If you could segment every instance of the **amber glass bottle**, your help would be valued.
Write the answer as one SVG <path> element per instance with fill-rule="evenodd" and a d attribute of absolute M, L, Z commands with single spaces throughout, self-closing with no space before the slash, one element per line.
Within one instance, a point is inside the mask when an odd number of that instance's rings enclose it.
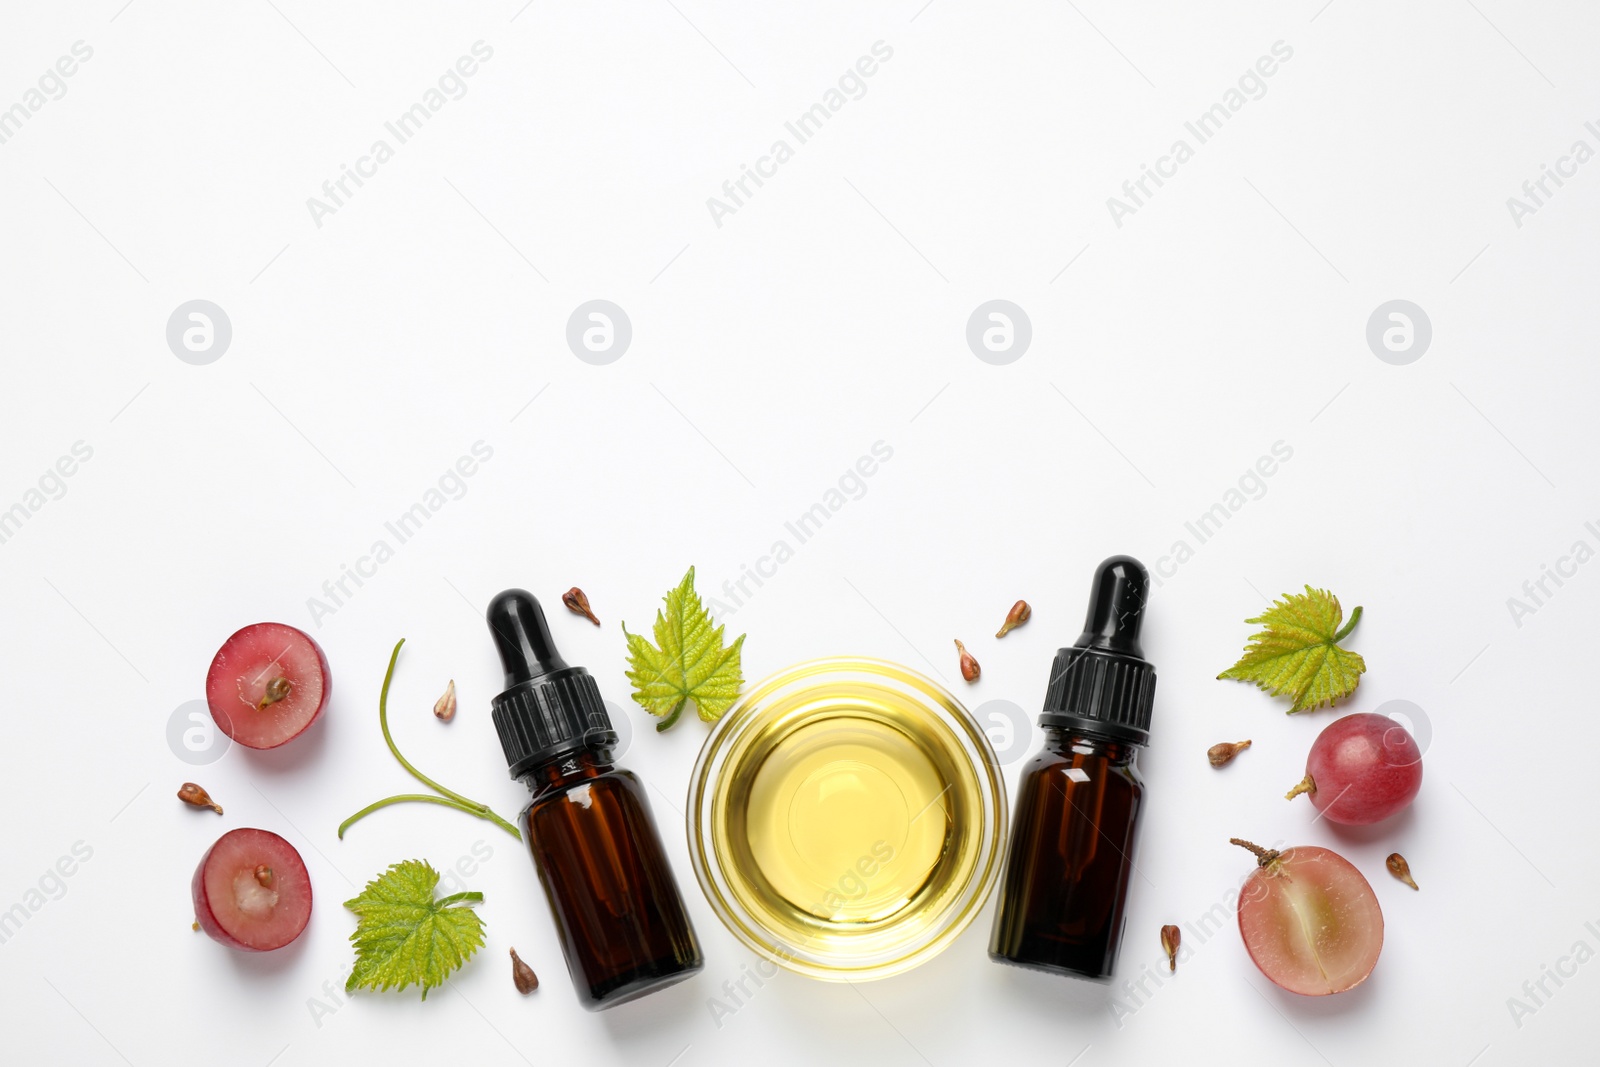
<path fill-rule="evenodd" d="M 1143 786 L 1135 765 L 1136 751 L 1147 742 L 1155 682 L 1154 668 L 1144 660 L 1138 638 L 1149 582 L 1143 566 L 1129 556 L 1106 559 L 1096 572 L 1086 628 L 1074 646 L 1058 651 L 1039 723 L 1046 734 L 1043 749 L 1024 767 L 990 949 L 992 960 L 1098 980 L 1112 976 L 1123 927 Z"/>
<path fill-rule="evenodd" d="M 703 968 L 703 958 L 650 811 L 644 785 L 632 772 L 614 767 L 612 751 L 618 739 L 593 678 L 583 668 L 569 667 L 556 652 L 541 607 L 525 590 L 507 590 L 492 601 L 487 618 L 506 671 L 506 690 L 493 701 L 493 717 L 512 775 L 527 784 L 533 796 L 520 821 L 547 896 L 578 997 L 588 1010 L 607 1009 L 681 981 Z"/>
<path fill-rule="evenodd" d="M 1016 805 L 1007 870 L 990 954 L 1000 961 L 1092 978 L 1110 977 L 1123 920 L 1129 866 L 1143 786 L 1134 764 L 1134 747 L 1087 734 L 1049 726 L 1043 750 L 1028 763 Z"/>

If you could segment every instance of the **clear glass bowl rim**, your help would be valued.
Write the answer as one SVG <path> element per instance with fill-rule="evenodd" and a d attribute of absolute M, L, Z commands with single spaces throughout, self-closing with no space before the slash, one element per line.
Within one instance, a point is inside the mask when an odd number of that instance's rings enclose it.
<path fill-rule="evenodd" d="M 937 682 L 899 663 L 867 657 L 840 656 L 814 659 L 784 667 L 747 689 L 736 704 L 716 722 L 696 761 L 688 788 L 687 829 L 689 850 L 697 879 L 716 916 L 743 945 L 786 969 L 821 980 L 850 982 L 883 978 L 906 972 L 933 957 L 961 934 L 980 913 L 999 879 L 1008 816 L 1007 791 L 998 761 L 984 731 L 960 700 Z M 893 687 L 916 695 L 919 706 L 940 719 L 962 742 L 951 755 L 972 765 L 981 803 L 976 866 L 963 892 L 932 927 L 932 933 L 908 945 L 903 953 L 862 966 L 784 944 L 742 907 L 720 863 L 713 841 L 718 814 L 709 800 L 717 794 L 729 746 L 753 720 L 745 712 L 790 689 L 816 690 L 849 681 L 895 683 Z"/>

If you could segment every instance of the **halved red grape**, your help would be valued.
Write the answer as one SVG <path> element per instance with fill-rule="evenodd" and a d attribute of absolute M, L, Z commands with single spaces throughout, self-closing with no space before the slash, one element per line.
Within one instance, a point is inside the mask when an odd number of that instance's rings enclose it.
<path fill-rule="evenodd" d="M 1388 818 L 1408 805 L 1419 792 L 1422 776 L 1421 752 L 1416 742 L 1403 726 L 1387 716 L 1362 712 L 1337 719 L 1321 732 L 1308 755 L 1305 778 L 1288 793 L 1289 798 L 1308 792 L 1313 806 L 1332 822 L 1350 825 L 1367 825 Z"/>
<path fill-rule="evenodd" d="M 1265 850 L 1233 838 L 1234 842 L 1255 851 L 1259 865 L 1243 886 L 1238 907 L 1239 929 L 1253 963 L 1275 984 L 1294 993 L 1311 996 L 1343 992 L 1361 983 L 1372 972 L 1382 948 L 1384 924 L 1377 898 L 1361 872 L 1335 852 L 1316 846 L 1299 846 L 1279 851 Z"/>
<path fill-rule="evenodd" d="M 206 692 L 209 709 L 219 728 L 236 742 L 255 749 L 275 748 L 299 735 L 321 714 L 330 696 L 331 680 L 328 662 L 320 647 L 308 634 L 285 624 L 267 622 L 250 625 L 234 633 L 216 654 L 207 675 Z"/>
<path fill-rule="evenodd" d="M 230 947 L 250 951 L 269 951 L 293 942 L 307 926 L 312 906 L 312 891 L 308 872 L 297 850 L 278 834 L 259 829 L 241 828 L 226 833 L 214 843 L 201 860 L 190 883 L 196 919 L 202 930 L 215 940 Z"/>

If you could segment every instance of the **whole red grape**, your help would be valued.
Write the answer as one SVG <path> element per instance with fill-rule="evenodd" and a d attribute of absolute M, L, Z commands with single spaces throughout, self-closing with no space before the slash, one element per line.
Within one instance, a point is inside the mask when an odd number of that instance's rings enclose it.
<path fill-rule="evenodd" d="M 1406 807 L 1418 793 L 1422 778 L 1421 750 L 1407 730 L 1390 717 L 1363 712 L 1341 718 L 1328 725 L 1316 739 L 1307 758 L 1305 778 L 1287 794 L 1289 798 L 1308 792 L 1313 806 L 1332 822 L 1349 825 L 1367 825 L 1386 819 Z"/>

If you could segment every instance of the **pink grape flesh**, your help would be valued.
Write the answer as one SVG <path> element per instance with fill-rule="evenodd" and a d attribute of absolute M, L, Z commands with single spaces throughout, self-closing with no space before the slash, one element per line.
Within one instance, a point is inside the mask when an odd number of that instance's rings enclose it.
<path fill-rule="evenodd" d="M 218 839 L 202 858 L 192 878 L 191 891 L 196 921 L 207 935 L 229 947 L 249 951 L 271 951 L 295 941 L 307 926 L 312 908 L 312 891 L 309 876 L 299 852 L 278 834 L 255 828 L 240 828 L 228 832 Z M 256 873 L 261 866 L 270 871 L 264 886 Z"/>
<path fill-rule="evenodd" d="M 1246 882 L 1238 905 L 1240 932 L 1253 962 L 1269 980 L 1291 992 L 1312 997 L 1346 991 L 1364 981 L 1374 968 L 1382 948 L 1384 928 L 1382 912 L 1369 883 L 1353 865 L 1331 850 L 1311 845 L 1285 849 L 1277 859 L 1255 871 Z"/>
<path fill-rule="evenodd" d="M 255 749 L 272 749 L 297 737 L 320 716 L 328 702 L 331 688 L 329 665 L 323 650 L 308 634 L 285 624 L 266 622 L 245 627 L 229 637 L 212 661 L 206 680 L 207 704 L 218 727 L 234 741 Z M 291 684 L 287 697 L 263 706 L 262 699 L 270 681 L 281 676 Z"/>

